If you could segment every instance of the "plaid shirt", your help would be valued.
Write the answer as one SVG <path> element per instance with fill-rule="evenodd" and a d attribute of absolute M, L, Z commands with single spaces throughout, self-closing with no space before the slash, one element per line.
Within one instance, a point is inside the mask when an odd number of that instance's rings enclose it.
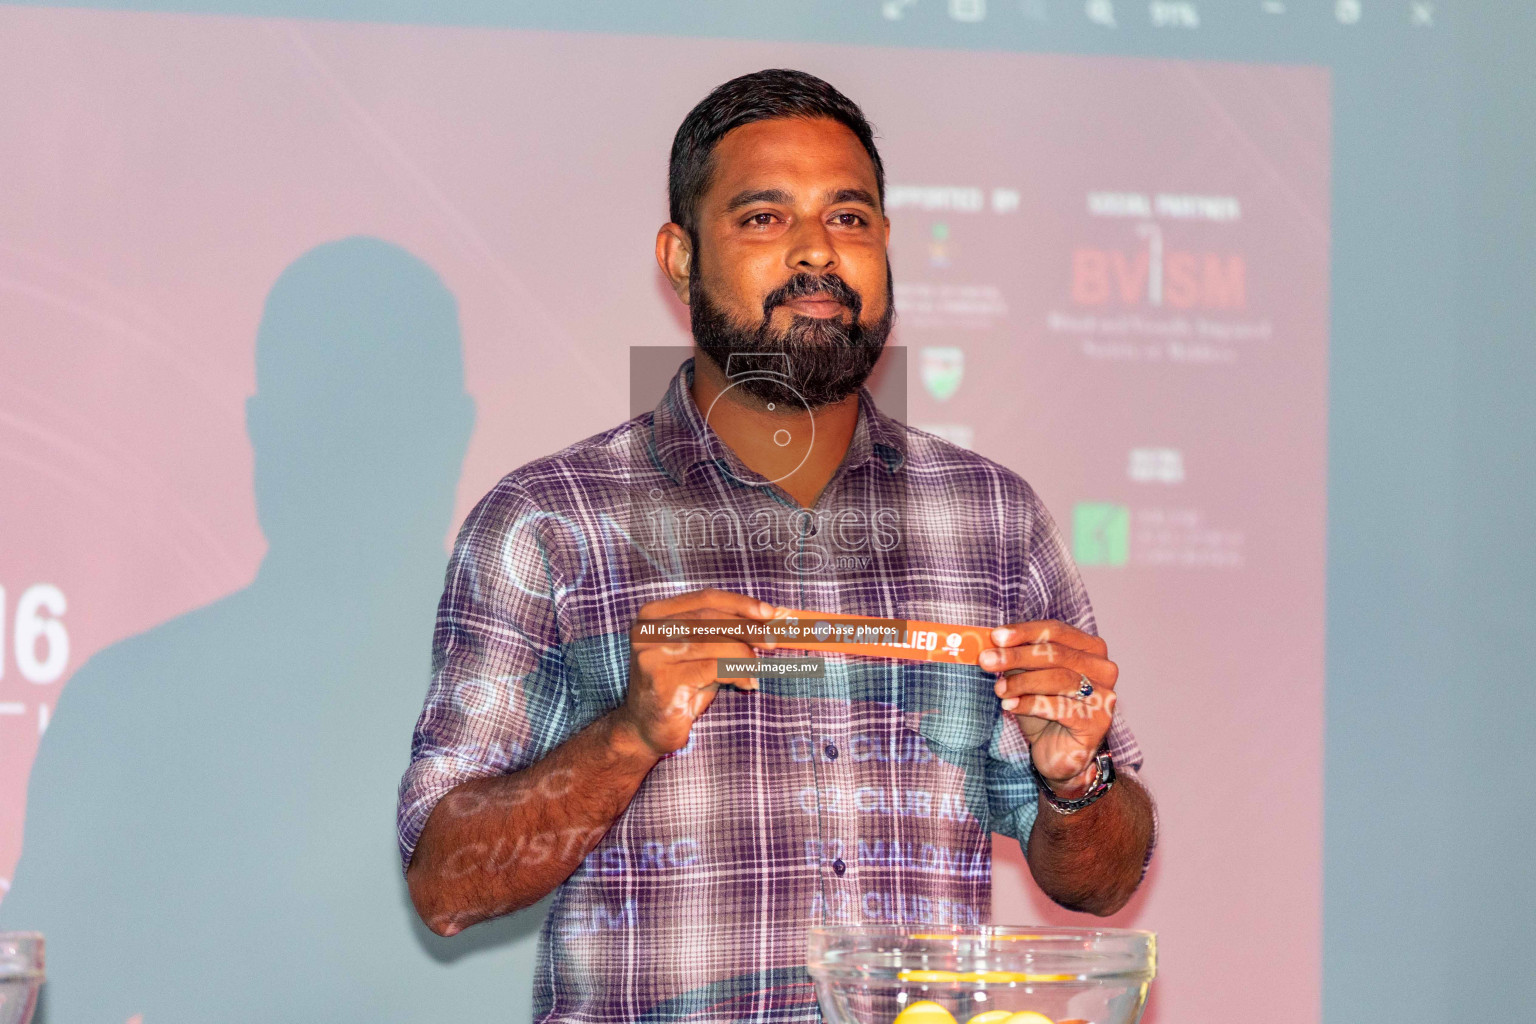
<path fill-rule="evenodd" d="M 1055 618 L 1096 633 L 1088 597 L 1049 513 L 1029 485 L 1010 470 L 884 416 L 865 391 L 850 451 L 810 511 L 748 468 L 716 437 L 690 395 L 692 364 L 685 362 L 656 410 L 509 474 L 473 509 L 455 543 L 434 633 L 433 676 L 399 794 L 398 841 L 406 865 L 435 802 L 466 779 L 521 770 L 624 699 L 631 625 L 643 603 L 703 587 L 738 591 L 779 605 L 827 612 L 986 625 Z M 759 693 L 723 688 L 692 729 L 688 745 L 658 762 L 598 846 L 557 890 L 539 939 L 534 1000 L 538 1021 L 727 1020 L 815 1021 L 820 1018 L 804 966 L 811 923 L 971 925 L 989 920 L 992 831 L 1026 842 L 1038 808 L 1025 742 L 992 690 L 995 677 L 973 667 L 832 655 L 821 678 L 763 678 Z M 1108 740 L 1118 771 L 1134 774 L 1143 759 L 1118 713 Z"/>

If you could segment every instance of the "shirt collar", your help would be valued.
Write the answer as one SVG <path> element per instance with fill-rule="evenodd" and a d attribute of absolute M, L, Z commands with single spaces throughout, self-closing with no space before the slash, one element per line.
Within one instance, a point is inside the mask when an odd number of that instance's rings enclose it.
<path fill-rule="evenodd" d="M 713 462 L 741 480 L 759 479 L 718 437 L 705 421 L 691 394 L 694 361 L 691 357 L 681 365 L 653 414 L 652 435 L 652 453 L 671 479 L 680 484 L 693 466 L 701 462 Z M 860 388 L 859 421 L 843 463 L 843 469 L 855 469 L 874 459 L 892 474 L 905 462 L 906 434 L 901 424 L 879 411 L 869 390 Z"/>

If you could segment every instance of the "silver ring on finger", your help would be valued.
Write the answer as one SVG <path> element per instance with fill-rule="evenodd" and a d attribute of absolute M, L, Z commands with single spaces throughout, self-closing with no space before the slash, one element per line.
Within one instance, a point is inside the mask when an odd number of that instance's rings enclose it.
<path fill-rule="evenodd" d="M 1080 681 L 1076 696 L 1079 699 L 1086 699 L 1094 693 L 1094 686 L 1085 674 L 1080 673 Z"/>

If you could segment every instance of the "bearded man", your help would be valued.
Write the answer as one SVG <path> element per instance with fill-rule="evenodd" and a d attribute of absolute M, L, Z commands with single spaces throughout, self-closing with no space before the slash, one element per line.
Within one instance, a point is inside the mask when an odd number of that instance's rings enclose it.
<path fill-rule="evenodd" d="M 865 387 L 894 321 L 882 164 L 863 112 L 827 82 L 799 72 L 770 69 L 722 84 L 687 115 L 673 141 L 669 173 L 670 218 L 657 235 L 656 260 L 690 313 L 695 349 L 654 411 L 508 474 L 467 517 L 452 554 L 434 636 L 434 673 L 399 796 L 399 844 L 412 899 L 426 924 L 442 936 L 555 895 L 540 936 L 534 998 L 536 1020 L 820 1019 L 804 966 L 811 925 L 884 923 L 965 929 L 989 918 L 992 832 L 1018 839 L 1038 885 L 1061 905 L 1105 916 L 1123 907 L 1143 877 L 1156 839 L 1153 803 L 1136 778 L 1142 755 L 1114 705 L 1117 676 L 1077 571 L 1043 502 L 1016 473 L 883 415 Z M 743 626 L 773 619 L 788 609 L 994 627 L 978 665 L 827 654 L 816 675 L 722 675 L 723 659 L 770 659 L 758 641 L 699 642 L 632 635 L 636 623 L 688 619 Z"/>

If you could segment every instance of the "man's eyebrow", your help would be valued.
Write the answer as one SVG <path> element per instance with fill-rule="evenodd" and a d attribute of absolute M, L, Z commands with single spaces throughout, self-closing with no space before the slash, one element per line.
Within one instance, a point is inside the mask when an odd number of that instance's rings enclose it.
<path fill-rule="evenodd" d="M 771 203 L 783 205 L 792 205 L 792 198 L 788 192 L 778 189 L 759 189 L 740 192 L 729 201 L 726 207 L 726 212 L 733 212 L 743 207 L 758 203 Z"/>
<path fill-rule="evenodd" d="M 848 202 L 862 203 L 878 210 L 878 204 L 874 197 L 867 191 L 861 188 L 843 188 L 829 191 L 826 195 L 826 204 L 831 205 Z"/>
<path fill-rule="evenodd" d="M 783 205 L 793 205 L 793 197 L 787 191 L 780 189 L 756 189 L 742 191 L 731 198 L 726 207 L 726 212 L 731 213 L 744 207 L 758 203 L 769 203 Z M 878 203 L 871 193 L 860 187 L 847 187 L 839 189 L 832 189 L 824 193 L 824 203 L 831 205 L 850 202 L 861 203 L 878 210 Z"/>

